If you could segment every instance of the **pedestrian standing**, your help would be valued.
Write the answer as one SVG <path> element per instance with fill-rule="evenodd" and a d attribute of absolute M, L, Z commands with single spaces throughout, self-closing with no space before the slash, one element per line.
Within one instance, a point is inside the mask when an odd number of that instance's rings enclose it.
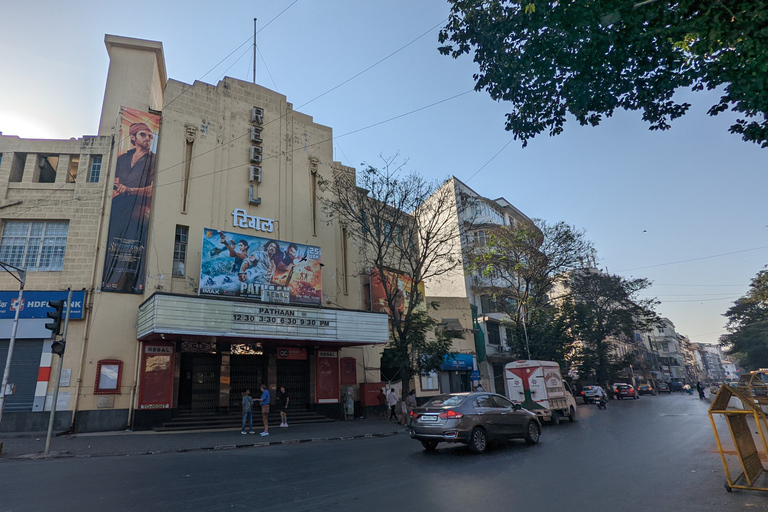
<path fill-rule="evenodd" d="M 253 429 L 253 420 L 252 409 L 253 401 L 250 390 L 246 390 L 243 394 L 242 401 L 242 421 L 241 434 L 247 434 L 245 429 L 247 420 L 249 425 L 249 429 L 248 433 L 253 434 L 255 433 Z"/>
<path fill-rule="evenodd" d="M 270 394 L 268 390 L 266 385 L 262 384 L 260 387 L 261 391 L 261 396 L 257 399 L 261 404 L 261 411 L 262 419 L 264 427 L 264 431 L 259 434 L 262 436 L 269 436 L 268 427 L 268 419 L 270 398 Z"/>
<path fill-rule="evenodd" d="M 394 418 L 396 422 L 397 420 L 396 407 L 399 400 L 396 394 L 394 389 L 392 388 L 387 396 L 387 403 L 390 408 L 390 414 L 389 418 L 390 420 Z"/>
<path fill-rule="evenodd" d="M 281 418 L 281 422 L 280 427 L 288 427 L 287 420 L 287 409 L 290 399 L 290 398 L 287 394 L 284 386 L 281 386 L 278 391 L 276 395 L 276 404 L 280 413 Z"/>
<path fill-rule="evenodd" d="M 417 407 L 417 401 L 415 395 L 415 390 L 411 390 L 407 396 L 405 401 L 407 418 L 410 418 L 410 414 L 413 410 L 413 409 Z"/>

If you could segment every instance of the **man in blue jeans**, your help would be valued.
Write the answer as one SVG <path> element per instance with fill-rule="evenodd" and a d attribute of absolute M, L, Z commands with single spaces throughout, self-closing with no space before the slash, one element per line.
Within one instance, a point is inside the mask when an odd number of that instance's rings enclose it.
<path fill-rule="evenodd" d="M 250 390 L 246 390 L 243 395 L 242 402 L 242 409 L 243 413 L 242 420 L 241 434 L 246 434 L 245 426 L 247 420 L 249 424 L 249 434 L 255 434 L 253 427 L 253 423 L 252 408 L 253 400 L 250 393 Z"/>

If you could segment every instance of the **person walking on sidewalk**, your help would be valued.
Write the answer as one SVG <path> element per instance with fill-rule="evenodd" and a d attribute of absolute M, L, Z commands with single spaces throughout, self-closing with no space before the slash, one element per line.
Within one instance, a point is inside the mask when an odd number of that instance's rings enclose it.
<path fill-rule="evenodd" d="M 281 422 L 280 427 L 288 427 L 287 422 L 287 409 L 290 399 L 290 398 L 287 394 L 284 386 L 280 386 L 279 390 L 276 395 L 276 404 L 281 416 Z"/>
<path fill-rule="evenodd" d="M 397 422 L 397 417 L 396 410 L 398 401 L 399 401 L 394 389 L 392 387 L 387 397 L 387 403 L 390 408 L 390 415 L 389 417 L 390 421 L 393 417 Z"/>
<path fill-rule="evenodd" d="M 249 433 L 254 435 L 253 424 L 253 419 L 252 410 L 253 400 L 251 396 L 250 390 L 246 390 L 243 394 L 242 403 L 242 414 L 243 412 L 242 421 L 241 434 L 246 434 L 246 421 L 248 421 L 249 427 Z"/>
<path fill-rule="evenodd" d="M 262 436 L 269 436 L 268 427 L 268 419 L 270 398 L 270 394 L 265 384 L 260 385 L 261 392 L 261 396 L 257 399 L 261 404 L 261 411 L 262 419 L 264 427 L 264 431 L 259 434 Z"/>

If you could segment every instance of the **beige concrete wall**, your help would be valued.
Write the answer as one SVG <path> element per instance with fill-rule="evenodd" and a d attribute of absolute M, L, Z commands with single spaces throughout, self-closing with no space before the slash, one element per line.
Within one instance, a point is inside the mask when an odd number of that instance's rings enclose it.
<path fill-rule="evenodd" d="M 110 60 L 109 68 L 99 127 L 99 136 L 114 133 L 121 106 L 132 108 L 142 111 L 161 110 L 163 105 L 163 94 L 167 78 L 163 54 L 162 43 L 110 35 L 106 35 L 105 42 Z"/>
<path fill-rule="evenodd" d="M 469 296 L 469 290 L 463 264 L 459 264 L 451 269 L 451 270 L 440 275 L 425 279 L 425 292 L 427 296 L 444 297 L 455 297 L 457 298 Z M 452 257 L 462 262 L 462 246 L 460 234 L 461 234 L 459 208 L 455 205 L 451 211 L 454 215 L 446 224 L 446 229 L 453 238 L 454 242 L 452 250 Z M 453 177 L 445 183 L 441 188 L 451 190 L 455 199 L 460 190 L 459 185 Z"/>
<path fill-rule="evenodd" d="M 96 371 L 83 373 L 89 323 L 95 311 L 88 305 L 92 296 L 97 268 L 102 262 L 97 250 L 104 203 L 111 188 L 108 173 L 113 137 L 109 136 L 66 140 L 34 140 L 0 136 L 0 152 L 3 156 L 0 168 L 0 220 L 42 221 L 69 220 L 69 228 L 63 269 L 59 272 L 27 272 L 25 290 L 32 291 L 80 290 L 86 289 L 86 306 L 82 320 L 73 320 L 69 323 L 66 352 L 63 359 L 63 368 L 72 370 L 70 386 L 61 388 L 61 392 L 71 394 L 67 409 L 71 410 L 75 407 L 79 378 L 93 386 Z M 55 183 L 34 183 L 31 169 L 27 168 L 21 183 L 8 183 L 13 157 L 17 154 L 27 154 L 27 163 L 35 161 L 38 154 L 60 155 Z M 94 183 L 87 182 L 91 159 L 95 155 L 102 156 L 102 167 L 99 181 Z M 79 157 L 78 176 L 75 183 L 66 183 L 67 163 L 75 155 Z M 18 290 L 19 283 L 7 273 L 0 273 L 0 290 Z M 53 357 L 53 371 L 57 366 L 59 358 Z M 92 370 L 88 361 L 85 369 Z M 54 387 L 51 380 L 48 392 Z"/>
<path fill-rule="evenodd" d="M 341 229 L 336 225 L 328 225 L 318 202 L 314 210 L 318 218 L 313 226 L 311 158 L 318 159 L 318 173 L 329 180 L 332 170 L 332 129 L 312 122 L 311 117 L 294 111 L 284 96 L 259 86 L 227 78 L 215 86 L 198 82 L 192 86 L 171 80 L 167 88 L 162 130 L 159 143 L 152 222 L 148 247 L 148 294 L 157 291 L 196 294 L 198 286 L 203 228 L 212 228 L 320 246 L 322 252 L 324 305 L 338 304 L 351 309 L 361 309 L 360 283 L 351 279 L 344 296 L 341 254 Z M 249 204 L 249 163 L 251 115 L 253 105 L 264 109 L 262 183 L 253 188 L 263 202 L 258 206 Z M 175 225 L 189 226 L 189 240 L 185 279 L 171 278 Z M 275 230 L 271 233 L 233 227 L 233 212 L 238 207 L 251 215 L 275 220 Z M 190 162 L 186 212 L 182 207 L 185 179 L 185 152 L 187 133 L 193 133 L 192 158 Z M 355 268 L 351 261 L 347 268 Z"/>

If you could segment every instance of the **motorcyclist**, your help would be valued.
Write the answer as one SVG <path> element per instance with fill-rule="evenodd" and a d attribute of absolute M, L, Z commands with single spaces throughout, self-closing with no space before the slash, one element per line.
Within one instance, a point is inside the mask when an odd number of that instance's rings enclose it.
<path fill-rule="evenodd" d="M 594 394 L 596 403 L 599 403 L 600 401 L 605 402 L 607 399 L 607 395 L 604 390 L 599 384 L 597 387 L 596 385 L 595 396 Z"/>

